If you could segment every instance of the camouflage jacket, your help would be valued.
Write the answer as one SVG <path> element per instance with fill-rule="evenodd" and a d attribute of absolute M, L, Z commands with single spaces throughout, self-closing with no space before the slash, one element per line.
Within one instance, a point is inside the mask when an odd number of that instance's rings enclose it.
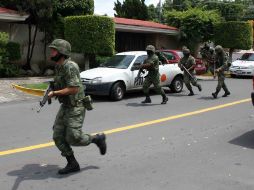
<path fill-rule="evenodd" d="M 191 67 L 196 64 L 194 57 L 190 55 L 189 57 L 183 57 L 181 58 L 179 63 L 178 64 L 181 69 L 183 65 L 186 69 L 192 68 Z M 194 71 L 194 67 L 193 69 L 189 71 L 189 72 L 193 73 Z"/>
<path fill-rule="evenodd" d="M 145 68 L 148 70 L 148 74 L 147 77 L 155 77 L 159 75 L 159 61 L 158 56 L 156 56 L 155 54 L 147 58 L 144 62 L 144 64 L 149 64 L 150 66 L 149 68 Z"/>
<path fill-rule="evenodd" d="M 224 72 L 227 68 L 228 66 L 227 61 L 227 57 L 225 53 L 225 52 L 220 53 L 222 54 L 216 54 L 215 56 L 215 60 L 216 68 L 217 68 L 222 72 Z"/>
<path fill-rule="evenodd" d="M 80 77 L 80 73 L 78 65 L 69 58 L 70 59 L 66 59 L 62 65 L 57 65 L 55 71 L 56 74 L 54 78 L 54 88 L 57 90 L 63 89 L 69 87 L 79 87 L 79 92 L 73 95 L 59 96 L 58 98 L 59 102 L 69 106 L 74 106 L 76 105 L 78 100 L 80 100 L 84 98 L 84 88 L 81 81 Z"/>

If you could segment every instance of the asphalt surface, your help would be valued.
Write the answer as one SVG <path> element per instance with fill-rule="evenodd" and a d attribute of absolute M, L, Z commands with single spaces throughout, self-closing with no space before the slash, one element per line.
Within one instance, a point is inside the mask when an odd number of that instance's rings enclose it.
<path fill-rule="evenodd" d="M 226 98 L 222 98 L 220 93 L 219 98 L 215 100 L 210 97 L 216 86 L 216 81 L 210 80 L 199 81 L 203 87 L 203 91 L 199 92 L 194 88 L 196 95 L 188 98 L 186 88 L 182 93 L 174 94 L 167 91 L 169 102 L 165 105 L 161 105 L 161 96 L 152 94 L 152 104 L 145 105 L 139 104 L 144 98 L 142 93 L 136 93 L 128 94 L 122 101 L 112 102 L 103 97 L 95 97 L 95 109 L 87 113 L 83 129 L 88 133 L 93 133 L 103 131 L 107 132 L 108 152 L 105 156 L 100 156 L 97 148 L 93 145 L 86 147 L 75 147 L 74 151 L 81 166 L 80 172 L 65 176 L 56 175 L 58 169 L 65 165 L 65 160 L 61 157 L 59 152 L 54 146 L 48 145 L 42 149 L 39 145 L 36 149 L 34 145 L 52 143 L 52 127 L 55 115 L 59 107 L 58 103 L 54 101 L 52 105 L 44 107 L 41 113 L 37 114 L 38 103 L 37 99 L 0 104 L 0 141 L 1 147 L 0 152 L 0 187 L 4 190 L 52 189 L 75 190 L 92 189 L 96 190 L 103 189 L 107 190 L 122 189 L 154 190 L 160 189 L 187 190 L 237 190 L 241 189 L 248 190 L 254 190 L 254 173 L 253 160 L 254 154 L 253 107 L 249 99 L 252 88 L 252 79 L 227 79 L 227 83 L 232 94 Z M 22 148 L 32 145 L 35 149 L 17 153 L 17 148 Z M 12 154 L 1 155 L 5 150 L 13 150 Z"/>

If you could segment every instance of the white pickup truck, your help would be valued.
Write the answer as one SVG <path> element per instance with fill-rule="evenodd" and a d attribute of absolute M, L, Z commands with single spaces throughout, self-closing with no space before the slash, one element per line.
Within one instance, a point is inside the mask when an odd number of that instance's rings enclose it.
<path fill-rule="evenodd" d="M 105 95 L 109 96 L 113 100 L 121 100 L 126 92 L 137 90 L 141 90 L 143 85 L 144 79 L 147 73 L 142 74 L 140 78 L 137 79 L 138 71 L 135 66 L 142 64 L 147 57 L 146 51 L 132 51 L 130 52 L 124 52 L 116 54 L 105 63 L 101 66 L 97 68 L 91 69 L 81 72 L 81 76 L 82 82 L 85 87 L 85 93 L 93 95 Z M 172 91 L 177 93 L 182 91 L 183 85 L 183 73 L 178 66 L 176 62 L 175 64 L 170 64 L 160 65 L 159 69 L 161 80 L 161 86 L 169 87 Z"/>

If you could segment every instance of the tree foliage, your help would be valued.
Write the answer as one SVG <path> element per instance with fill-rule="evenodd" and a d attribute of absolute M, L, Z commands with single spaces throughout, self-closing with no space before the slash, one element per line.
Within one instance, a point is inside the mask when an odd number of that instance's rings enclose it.
<path fill-rule="evenodd" d="M 115 13 L 116 11 L 115 17 L 120 17 L 133 19 L 148 20 L 148 9 L 145 3 L 145 0 L 126 0 L 122 3 L 118 0 L 114 3 L 114 7 Z"/>
<path fill-rule="evenodd" d="M 94 12 L 94 0 L 53 0 L 54 10 L 56 12 L 64 17 L 66 16 L 77 15 L 92 15 Z"/>
<path fill-rule="evenodd" d="M 196 8 L 193 9 L 190 9 L 186 11 L 180 12 L 182 11 L 168 11 L 166 14 L 166 23 L 169 25 L 174 26 L 180 29 L 180 35 L 181 33 L 180 39 L 182 43 L 188 46 L 193 50 L 195 49 L 194 45 L 209 40 L 213 38 L 214 30 L 214 25 L 222 19 L 216 11 L 204 11 L 200 9 Z"/>
<path fill-rule="evenodd" d="M 216 2 L 208 1 L 201 5 L 204 9 L 205 10 L 217 10 L 220 14 L 225 20 L 226 21 L 235 21 L 240 20 L 243 18 L 245 9 L 246 7 L 242 4 L 237 3 L 233 2 Z"/>
<path fill-rule="evenodd" d="M 216 24 L 215 31 L 215 43 L 221 45 L 226 48 L 239 49 L 243 49 L 247 50 L 251 48 L 252 47 L 253 39 L 253 30 L 252 23 L 248 22 L 235 21 L 231 21 L 229 22 L 223 22 Z"/>
<path fill-rule="evenodd" d="M 26 22 L 28 25 L 29 32 L 28 33 L 28 43 L 27 60 L 25 66 L 24 64 L 24 69 L 31 69 L 30 64 L 33 54 L 34 47 L 37 34 L 38 29 L 39 30 L 45 33 L 44 46 L 44 52 L 46 52 L 46 44 L 52 40 L 55 36 L 63 37 L 63 33 L 60 31 L 63 31 L 63 16 L 72 15 L 89 14 L 93 14 L 94 6 L 94 0 L 21 0 L 23 1 L 17 0 L 1 0 L 1 5 L 7 8 L 17 10 L 22 13 L 26 13 L 30 15 Z"/>

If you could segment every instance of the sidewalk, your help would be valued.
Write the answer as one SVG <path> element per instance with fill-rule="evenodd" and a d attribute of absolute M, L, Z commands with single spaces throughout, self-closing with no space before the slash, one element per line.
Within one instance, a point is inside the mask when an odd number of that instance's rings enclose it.
<path fill-rule="evenodd" d="M 48 81 L 53 78 L 51 77 L 27 77 L 23 78 L 0 78 L 0 104 L 2 103 L 6 103 L 16 101 L 34 100 L 39 99 L 39 98 L 40 97 L 27 94 L 13 88 L 11 84 L 28 84 L 39 83 L 47 81 Z M 207 76 L 197 75 L 197 79 L 200 80 L 207 80 L 205 81 L 212 80 L 210 81 L 218 79 L 215 79 L 211 76 Z"/>
<path fill-rule="evenodd" d="M 23 101 L 27 100 L 38 99 L 39 97 L 23 93 L 13 88 L 11 84 L 30 84 L 44 82 L 49 80 L 52 78 L 46 77 L 27 77 L 23 78 L 0 78 L 0 104 L 3 103 L 11 102 L 16 101 Z"/>

